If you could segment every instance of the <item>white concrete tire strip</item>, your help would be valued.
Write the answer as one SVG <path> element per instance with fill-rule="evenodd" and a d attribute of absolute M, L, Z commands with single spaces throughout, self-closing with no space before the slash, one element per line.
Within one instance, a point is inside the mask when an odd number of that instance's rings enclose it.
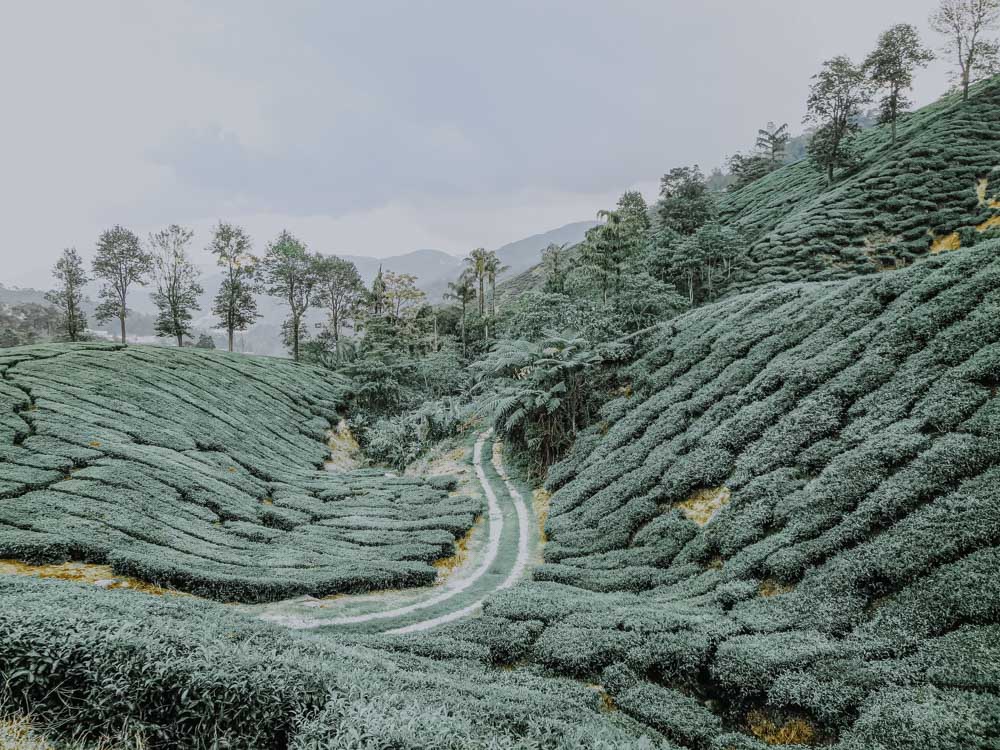
<path fill-rule="evenodd" d="M 495 592 L 513 586 L 523 575 L 530 558 L 530 518 L 523 498 L 514 486 L 505 471 L 498 453 L 493 453 L 493 464 L 497 473 L 503 480 L 508 493 L 514 504 L 519 526 L 518 551 L 514 566 L 504 581 L 497 588 Z M 424 631 L 462 618 L 476 613 L 481 610 L 485 596 L 467 606 L 440 616 L 388 631 L 391 634 L 404 634 Z M 486 493 L 492 508 L 496 501 L 495 495 L 482 469 L 481 458 L 482 446 L 485 440 L 492 432 L 491 430 L 482 434 L 475 447 L 474 463 L 478 478 Z M 493 540 L 493 526 L 491 509 L 491 544 Z M 497 555 L 494 549 L 493 559 Z M 496 542 L 499 543 L 499 533 Z"/>
<path fill-rule="evenodd" d="M 465 591 L 486 574 L 497 558 L 504 525 L 502 512 L 496 495 L 482 468 L 482 453 L 485 442 L 492 435 L 492 429 L 480 434 L 474 448 L 473 463 L 478 480 L 487 498 L 489 538 L 482 560 L 472 575 L 446 585 L 439 594 L 409 605 L 389 610 L 328 620 L 323 625 L 348 625 L 401 617 L 442 603 Z M 506 477 L 500 467 L 497 472 L 502 476 L 514 502 L 520 528 L 518 556 L 514 568 L 499 588 L 508 588 L 522 575 L 529 559 L 528 515 L 523 500 Z M 481 599 L 468 606 L 440 616 L 386 632 L 391 633 L 405 633 L 421 631 L 452 621 L 473 613 L 480 608 L 483 600 Z"/>

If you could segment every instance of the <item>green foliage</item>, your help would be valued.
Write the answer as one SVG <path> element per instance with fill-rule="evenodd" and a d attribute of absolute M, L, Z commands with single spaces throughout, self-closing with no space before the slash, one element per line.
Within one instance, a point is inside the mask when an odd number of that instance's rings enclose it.
<path fill-rule="evenodd" d="M 289 313 L 282 326 L 285 343 L 290 349 L 293 359 L 298 361 L 300 356 L 300 341 L 307 336 L 303 316 L 314 303 L 320 280 L 319 271 L 319 257 L 309 253 L 305 245 L 284 229 L 269 246 L 259 265 L 260 273 L 265 282 L 266 293 L 280 298 L 289 308 Z"/>
<path fill-rule="evenodd" d="M 818 127 L 809 144 L 808 153 L 814 164 L 827 174 L 828 183 L 832 183 L 835 169 L 854 167 L 858 160 L 855 149 L 851 147 L 851 137 L 860 129 L 856 121 L 862 105 L 870 101 L 871 93 L 864 69 L 855 65 L 846 56 L 838 56 L 825 62 L 820 72 L 813 76 L 813 82 L 807 102 L 806 122 L 815 123 Z"/>
<path fill-rule="evenodd" d="M 660 189 L 660 198 L 656 208 L 660 226 L 682 235 L 690 235 L 705 223 L 715 217 L 717 208 L 713 196 L 708 190 L 701 169 L 696 165 L 692 167 L 680 167 L 672 169 L 661 178 Z"/>
<path fill-rule="evenodd" d="M 89 280 L 84 269 L 82 261 L 75 248 L 66 248 L 53 268 L 53 275 L 59 286 L 45 295 L 46 301 L 58 308 L 61 316 L 60 327 L 62 335 L 70 342 L 76 342 L 84 337 L 87 324 L 87 317 L 82 308 L 84 300 L 83 288 Z"/>
<path fill-rule="evenodd" d="M 877 46 L 864 61 L 863 69 L 874 88 L 883 94 L 879 101 L 880 123 L 891 124 L 892 144 L 896 141 L 897 130 L 896 124 L 901 113 L 906 112 L 911 103 L 905 93 L 912 88 L 914 70 L 918 67 L 925 67 L 934 57 L 933 53 L 923 47 L 916 29 L 910 24 L 897 24 L 881 34 Z"/>
<path fill-rule="evenodd" d="M 741 190 L 725 194 L 720 201 L 722 222 L 741 232 L 750 242 L 746 273 L 733 284 L 738 290 L 779 282 L 840 279 L 907 266 L 928 255 L 935 237 L 966 229 L 982 237 L 974 228 L 997 213 L 979 201 L 977 190 L 981 179 L 988 180 L 987 197 L 994 195 L 997 184 L 995 155 L 1000 147 L 1000 133 L 992 124 L 1000 112 L 1000 77 L 974 86 L 968 103 L 955 94 L 899 119 L 896 145 L 892 145 L 889 127 L 872 127 L 854 136 L 853 141 L 861 161 L 857 168 L 828 188 L 823 177 L 805 161 L 787 165 Z"/>
<path fill-rule="evenodd" d="M 727 226 L 712 221 L 698 228 L 691 236 L 683 236 L 667 229 L 658 232 L 646 252 L 648 266 L 655 277 L 672 285 L 686 296 L 688 306 L 693 307 L 716 299 L 726 292 L 730 285 L 737 281 L 745 266 L 747 250 L 746 242 L 737 231 Z"/>
<path fill-rule="evenodd" d="M 264 360 L 194 349 L 55 345 L 12 350 L 2 361 L 0 446 L 0 543 L 0 557 L 47 563 L 71 559 L 111 565 L 116 573 L 226 601 L 269 601 L 288 597 L 428 584 L 437 576 L 429 561 L 451 554 L 451 538 L 467 531 L 480 506 L 469 498 L 451 497 L 417 480 L 323 471 L 326 432 L 347 395 L 347 383 L 330 372 L 281 360 Z M 448 530 L 444 541 L 419 538 L 420 531 Z M 401 529 L 412 530 L 409 536 L 392 536 Z"/>
<path fill-rule="evenodd" d="M 95 310 L 95 316 L 99 322 L 105 322 L 116 316 L 120 321 L 121 343 L 126 343 L 127 296 L 130 289 L 135 285 L 145 285 L 153 268 L 153 257 L 143 250 L 138 237 L 128 229 L 117 225 L 102 233 L 98 240 L 96 254 L 92 264 L 93 275 L 104 282 L 99 292 L 100 303 Z"/>
<path fill-rule="evenodd" d="M 157 335 L 176 338 L 178 346 L 182 345 L 184 336 L 191 336 L 192 311 L 199 310 L 198 299 L 203 290 L 197 280 L 200 272 L 188 256 L 186 248 L 193 236 L 193 231 L 176 225 L 171 226 L 150 236 L 149 243 L 153 260 L 153 275 L 157 286 L 152 298 L 159 311 L 155 328 Z"/>
<path fill-rule="evenodd" d="M 219 320 L 220 326 L 227 332 L 228 350 L 233 351 L 234 332 L 246 330 L 258 317 L 255 295 L 257 288 L 256 280 L 258 259 L 252 255 L 250 238 L 242 228 L 221 221 L 214 231 L 208 250 L 215 256 L 217 265 L 223 269 L 223 278 L 213 302 L 212 312 Z"/>
<path fill-rule="evenodd" d="M 1000 684 L 993 638 L 1000 606 L 989 570 L 996 564 L 1000 499 L 997 375 L 1000 365 L 1000 247 L 993 241 L 889 275 L 837 283 L 784 285 L 704 306 L 670 321 L 648 354 L 621 374 L 632 378 L 634 395 L 611 401 L 549 475 L 550 502 L 544 564 L 534 570 L 534 581 L 489 599 L 486 616 L 511 623 L 540 622 L 545 625 L 524 662 L 602 684 L 616 707 L 686 747 L 766 747 L 749 734 L 750 711 L 797 717 L 814 741 L 831 741 L 835 747 L 980 747 L 997 733 L 993 696 Z M 718 495 L 725 488 L 725 499 L 700 516 L 695 503 Z"/>
<path fill-rule="evenodd" d="M 512 446 L 527 453 L 533 470 L 539 471 L 551 465 L 571 444 L 576 434 L 589 420 L 597 398 L 594 377 L 598 366 L 605 361 L 605 355 L 593 348 L 588 340 L 549 333 L 546 338 L 537 343 L 521 340 L 502 340 L 482 359 L 473 365 L 482 378 L 480 386 L 484 393 L 479 402 L 479 410 L 492 422 L 497 434 L 509 441 Z"/>

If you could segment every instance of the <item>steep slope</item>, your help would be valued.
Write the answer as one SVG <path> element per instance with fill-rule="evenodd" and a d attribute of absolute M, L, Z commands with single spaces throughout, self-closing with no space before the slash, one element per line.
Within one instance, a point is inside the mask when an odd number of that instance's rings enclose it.
<path fill-rule="evenodd" d="M 388 477 L 373 471 L 336 474 L 321 470 L 328 452 L 323 440 L 345 391 L 323 371 L 289 362 L 189 350 L 99 345 L 53 345 L 10 349 L 0 353 L 0 557 L 35 562 L 73 560 L 110 565 L 116 573 L 226 601 L 267 601 L 305 594 L 320 596 L 339 592 L 427 584 L 437 576 L 431 561 L 452 554 L 455 539 L 470 528 L 481 504 L 410 479 Z"/>
<path fill-rule="evenodd" d="M 752 240 L 750 268 L 742 280 L 743 288 L 776 281 L 824 280 L 902 267 L 921 257 L 967 245 L 1000 222 L 1000 76 L 976 85 L 968 102 L 962 102 L 959 95 L 950 95 L 900 120 L 898 142 L 892 146 L 888 127 L 868 128 L 857 138 L 863 161 L 859 169 L 827 186 L 824 175 L 805 160 L 784 167 L 723 199 L 722 218 L 741 228 Z"/>
<path fill-rule="evenodd" d="M 435 635 L 441 653 L 470 638 L 494 643 L 496 657 L 603 684 L 615 706 L 661 731 L 679 745 L 692 748 L 764 748 L 762 740 L 834 744 L 839 748 L 987 748 L 1000 736 L 1000 589 L 995 582 L 1000 550 L 1000 244 L 996 240 L 959 253 L 931 258 L 903 271 L 839 282 L 794 284 L 751 293 L 696 310 L 673 321 L 653 352 L 634 368 L 636 396 L 615 401 L 567 460 L 553 469 L 545 564 L 535 569 L 534 581 L 488 601 L 484 628 L 473 636 L 457 629 Z M 502 635 L 515 627 L 529 627 L 531 641 L 504 648 Z"/>

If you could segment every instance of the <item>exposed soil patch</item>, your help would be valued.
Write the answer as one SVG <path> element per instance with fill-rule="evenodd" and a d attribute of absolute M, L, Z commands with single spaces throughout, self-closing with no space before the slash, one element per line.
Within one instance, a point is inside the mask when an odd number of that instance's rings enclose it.
<path fill-rule="evenodd" d="M 192 596 L 184 592 L 156 586 L 134 578 L 117 575 L 110 566 L 76 562 L 70 562 L 55 564 L 33 565 L 10 559 L 2 559 L 0 563 L 0 574 L 31 576 L 50 579 L 56 579 L 94 585 L 107 589 L 124 589 L 153 595 Z"/>
<path fill-rule="evenodd" d="M 728 487 L 721 486 L 713 488 L 705 488 L 696 491 L 685 500 L 676 505 L 688 519 L 693 521 L 701 527 L 711 521 L 721 508 L 729 503 L 731 496 L 731 492 Z"/>

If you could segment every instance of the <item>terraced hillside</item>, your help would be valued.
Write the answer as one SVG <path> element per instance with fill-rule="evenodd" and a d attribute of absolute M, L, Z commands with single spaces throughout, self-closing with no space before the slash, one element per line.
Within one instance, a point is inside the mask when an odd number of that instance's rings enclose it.
<path fill-rule="evenodd" d="M 950 95 L 900 120 L 897 144 L 892 145 L 888 126 L 865 130 L 857 139 L 862 159 L 861 168 L 827 186 L 825 176 L 805 160 L 789 165 L 724 198 L 722 206 L 723 219 L 741 228 L 752 240 L 749 269 L 741 281 L 743 288 L 777 281 L 826 280 L 902 267 L 921 257 L 966 246 L 1000 232 L 1000 83 L 1000 76 L 974 86 L 970 100 L 963 103 L 959 94 Z"/>
<path fill-rule="evenodd" d="M 344 393 L 323 371 L 283 361 L 197 351 L 103 345 L 54 345 L 5 350 L 0 359 L 0 557 L 36 563 L 73 560 L 110 565 L 114 573 L 224 601 L 271 601 L 304 594 L 321 596 L 340 592 L 420 585 L 432 582 L 437 572 L 430 562 L 453 553 L 455 539 L 471 527 L 481 503 L 416 479 L 386 477 L 380 470 L 337 474 L 321 469 L 328 452 L 324 440 Z"/>
<path fill-rule="evenodd" d="M 633 368 L 635 395 L 610 403 L 601 422 L 550 475 L 552 496 L 544 564 L 534 570 L 534 582 L 493 597 L 476 629 L 442 631 L 415 647 L 446 652 L 470 641 L 487 645 L 491 658 L 603 685 L 610 704 L 665 734 L 678 747 L 746 750 L 779 741 L 851 748 L 993 748 L 1000 734 L 1000 399 L 1000 241 L 931 259 L 902 271 L 839 282 L 792 284 L 739 296 L 677 318 L 648 357 Z"/>

